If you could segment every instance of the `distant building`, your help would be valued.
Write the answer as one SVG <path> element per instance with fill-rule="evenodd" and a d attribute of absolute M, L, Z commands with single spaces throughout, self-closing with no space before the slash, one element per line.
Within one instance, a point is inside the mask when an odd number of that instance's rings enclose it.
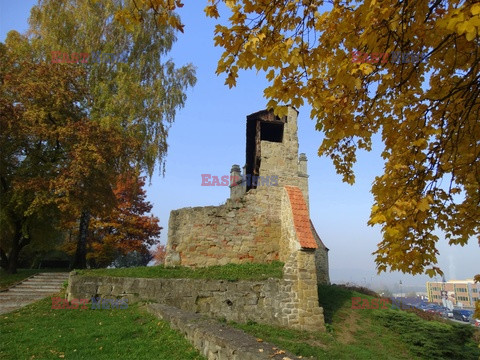
<path fill-rule="evenodd" d="M 475 302 L 479 300 L 480 288 L 480 283 L 474 283 L 473 279 L 468 279 L 464 280 L 452 280 L 445 282 L 426 282 L 428 301 L 436 303 L 443 304 L 443 299 L 446 301 L 451 301 L 454 306 L 461 307 L 471 308 L 475 307 Z"/>

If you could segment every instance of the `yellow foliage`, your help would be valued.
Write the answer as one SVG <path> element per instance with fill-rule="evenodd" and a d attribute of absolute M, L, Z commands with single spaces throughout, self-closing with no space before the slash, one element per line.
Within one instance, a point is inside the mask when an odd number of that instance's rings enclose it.
<path fill-rule="evenodd" d="M 373 135 L 380 132 L 385 145 L 381 155 L 385 160 L 384 173 L 377 177 L 372 187 L 374 199 L 369 225 L 381 224 L 383 239 L 375 252 L 378 271 L 395 270 L 412 273 L 442 274 L 437 266 L 437 236 L 431 234 L 437 229 L 442 230 L 450 244 L 464 244 L 480 233 L 480 103 L 479 60 L 480 4 L 475 0 L 434 2 L 423 0 L 410 2 L 369 0 L 348 3 L 334 2 L 326 9 L 323 0 L 286 0 L 280 3 L 266 0 L 207 0 L 206 15 L 215 18 L 220 17 L 216 6 L 223 1 L 231 15 L 215 28 L 215 45 L 225 50 L 218 63 L 217 74 L 226 74 L 226 86 L 235 86 L 239 68 L 263 70 L 270 84 L 264 91 L 268 107 L 272 107 L 279 116 L 285 114 L 285 104 L 302 105 L 305 100 L 312 108 L 311 115 L 316 121 L 315 128 L 325 135 L 317 153 L 329 157 L 345 182 L 353 183 L 355 178 L 352 169 L 358 148 L 370 150 Z M 153 9 L 167 15 L 182 3 L 178 0 L 136 0 L 141 9 Z M 367 58 L 354 62 L 356 51 L 367 54 Z M 127 24 L 132 21 L 127 13 L 117 16 Z M 166 22 L 178 29 L 180 23 Z"/>

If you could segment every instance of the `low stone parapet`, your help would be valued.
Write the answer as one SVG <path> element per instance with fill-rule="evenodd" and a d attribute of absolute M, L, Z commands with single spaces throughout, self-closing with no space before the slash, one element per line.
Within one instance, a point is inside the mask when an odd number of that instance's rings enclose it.
<path fill-rule="evenodd" d="M 260 342 L 254 337 L 242 331 L 194 313 L 185 311 L 171 306 L 159 304 L 150 304 L 146 307 L 151 313 L 168 322 L 172 328 L 181 331 L 197 350 L 209 360 L 246 360 L 289 359 L 293 360 L 299 358 L 288 352 L 279 349 L 272 344 L 265 342 Z"/>
<path fill-rule="evenodd" d="M 270 279 L 262 281 L 235 281 L 201 279 L 133 278 L 81 276 L 71 272 L 67 293 L 68 299 L 77 298 L 103 297 L 107 298 L 118 297 L 127 298 L 130 304 L 136 301 L 152 302 L 176 307 L 184 310 L 242 323 L 249 321 L 315 331 L 324 331 L 323 314 L 323 309 L 319 307 L 315 283 L 311 289 L 310 293 L 304 289 L 296 289 L 296 281 L 292 279 Z M 298 297 L 293 293 L 297 291 L 301 291 Z"/>

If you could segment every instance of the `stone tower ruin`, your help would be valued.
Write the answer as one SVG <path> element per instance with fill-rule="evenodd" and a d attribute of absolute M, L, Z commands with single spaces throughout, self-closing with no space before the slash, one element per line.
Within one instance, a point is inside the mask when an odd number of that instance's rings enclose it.
<path fill-rule="evenodd" d="M 295 262 L 294 268 L 300 267 L 309 268 L 314 273 L 315 283 L 329 284 L 328 259 L 328 250 L 318 235 L 310 219 L 309 204 L 307 161 L 305 154 L 298 154 L 297 118 L 298 112 L 289 106 L 287 116 L 280 118 L 274 115 L 273 111 L 263 110 L 247 116 L 246 127 L 246 152 L 245 165 L 242 172 L 239 165 L 233 165 L 230 174 L 230 197 L 224 205 L 187 208 L 172 211 L 170 215 L 167 247 L 166 266 L 180 265 L 192 267 L 199 267 L 231 263 L 283 261 L 287 270 L 289 262 Z M 297 263 L 302 258 L 310 265 Z"/>
<path fill-rule="evenodd" d="M 305 154 L 298 154 L 297 111 L 290 106 L 287 117 L 277 118 L 272 111 L 261 111 L 247 116 L 246 133 L 246 158 L 243 173 L 238 165 L 232 165 L 230 177 L 230 198 L 222 205 L 173 210 L 170 215 L 166 258 L 165 265 L 170 266 L 180 265 L 194 267 L 250 262 L 264 263 L 278 260 L 284 263 L 282 279 L 274 279 L 277 296 L 271 298 L 266 291 L 252 298 L 249 310 L 242 313 L 246 320 L 258 321 L 262 319 L 258 309 L 265 307 L 269 309 L 268 323 L 304 330 L 325 331 L 323 310 L 319 305 L 317 284 L 329 284 L 328 261 L 328 251 L 315 230 L 309 216 L 307 161 Z M 237 305 L 227 303 L 224 314 L 230 319 L 230 308 Z M 252 286 L 251 291 L 256 285 L 244 284 L 246 290 Z"/>

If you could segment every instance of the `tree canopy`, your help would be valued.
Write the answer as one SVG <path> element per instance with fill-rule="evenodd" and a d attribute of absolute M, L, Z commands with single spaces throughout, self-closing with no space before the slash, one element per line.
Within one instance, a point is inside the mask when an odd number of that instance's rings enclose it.
<path fill-rule="evenodd" d="M 114 21 L 115 14 L 134 8 L 134 1 L 114 0 L 70 0 L 66 1 L 40 0 L 37 6 L 33 6 L 29 22 L 29 38 L 48 63 L 53 60 L 52 52 L 89 54 L 84 63 L 76 64 L 85 69 L 84 84 L 88 90 L 86 106 L 90 120 L 120 130 L 130 143 L 130 152 L 124 154 L 126 168 L 133 164 L 151 175 L 156 164 L 162 164 L 167 151 L 167 139 L 169 127 L 174 121 L 176 110 L 184 106 L 186 98 L 185 90 L 196 83 L 195 70 L 192 64 L 177 67 L 167 55 L 176 39 L 175 28 L 167 24 L 158 25 L 153 14 L 143 14 L 141 26 L 128 31 L 118 21 Z M 113 57 L 101 57 L 98 62 L 98 54 L 113 54 Z M 114 57 L 123 61 L 112 61 Z"/>
<path fill-rule="evenodd" d="M 374 254 L 379 272 L 389 269 L 413 274 L 426 273 L 431 276 L 443 273 L 437 265 L 437 231 L 443 232 L 450 245 L 464 245 L 476 235 L 480 244 L 480 51 L 480 4 L 474 1 L 442 0 L 435 1 L 415 0 L 410 2 L 394 0 L 347 1 L 297 0 L 207 0 L 205 11 L 207 16 L 219 19 L 222 23 L 216 26 L 214 40 L 224 51 L 218 62 L 217 74 L 225 74 L 228 87 L 235 86 L 240 68 L 263 71 L 270 84 L 264 91 L 268 106 L 283 116 L 286 105 L 301 106 L 307 102 L 311 107 L 311 116 L 316 122 L 316 129 L 325 135 L 317 154 L 330 157 L 337 171 L 351 185 L 355 180 L 353 168 L 358 150 L 371 151 L 373 134 L 381 134 L 383 145 L 384 173 L 377 176 L 372 187 L 374 198 L 369 224 L 381 226 L 383 238 Z M 117 18 L 125 24 L 142 23 L 141 15 L 149 11 L 155 13 L 159 23 L 169 23 L 181 30 L 183 25 L 168 19 L 174 10 L 182 5 L 181 0 L 137 0 L 135 10 L 119 13 Z M 219 9 L 224 3 L 229 10 L 229 19 L 221 19 Z"/>
<path fill-rule="evenodd" d="M 81 105 L 85 93 L 77 80 L 81 73 L 81 69 L 67 66 L 68 71 L 59 71 L 55 66 L 39 61 L 27 38 L 14 31 L 10 31 L 4 44 L 0 44 L 1 67 L 0 72 L 0 126 L 2 130 L 0 134 L 0 146 L 2 150 L 0 158 L 0 226 L 0 254 L 3 267 L 15 273 L 18 256 L 23 247 L 38 239 L 48 240 L 55 233 L 60 211 L 57 201 L 65 195 L 58 191 L 56 197 L 54 183 L 59 184 L 56 180 L 70 167 L 68 147 L 74 145 L 69 134 L 76 132 L 84 114 Z"/>
<path fill-rule="evenodd" d="M 86 247 L 90 217 L 96 218 L 110 214 L 116 203 L 114 190 L 119 174 L 144 171 L 151 176 L 157 164 L 163 166 L 167 148 L 168 129 L 174 120 L 177 109 L 184 106 L 186 98 L 185 90 L 195 84 L 195 68 L 190 64 L 178 68 L 167 55 L 175 41 L 176 29 L 170 25 L 157 25 L 153 13 L 143 16 L 142 26 L 130 32 L 113 18 L 116 12 L 134 7 L 134 2 L 121 0 L 75 1 L 40 0 L 32 9 L 29 29 L 26 36 L 10 31 L 5 44 L 0 44 L 0 80 L 1 162 L 0 265 L 15 273 L 19 253 L 30 241 L 39 224 L 47 217 L 50 221 L 52 233 L 68 223 L 75 222 L 79 226 L 77 248 L 74 266 L 83 268 L 86 264 Z M 59 53 L 63 55 L 67 62 L 58 61 Z"/>

